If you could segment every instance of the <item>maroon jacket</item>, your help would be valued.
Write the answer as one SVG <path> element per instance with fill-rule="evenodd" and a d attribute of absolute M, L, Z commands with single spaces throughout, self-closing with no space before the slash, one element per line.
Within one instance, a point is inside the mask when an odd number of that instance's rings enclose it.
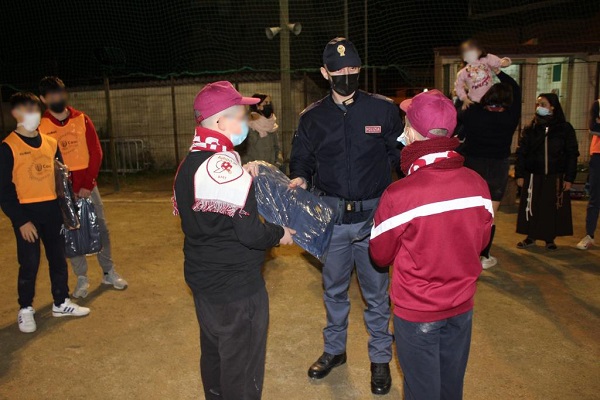
<path fill-rule="evenodd" d="M 394 183 L 384 192 L 377 210 L 371 237 L 370 250 L 374 262 L 380 266 L 393 265 L 391 292 L 395 315 L 410 322 L 431 322 L 459 315 L 472 309 L 477 280 L 482 268 L 479 256 L 490 240 L 493 213 L 489 190 L 485 181 L 475 172 L 462 166 L 464 159 L 456 154 L 457 157 L 422 166 L 403 179 Z M 407 147 L 413 150 L 427 145 L 420 141 Z"/>

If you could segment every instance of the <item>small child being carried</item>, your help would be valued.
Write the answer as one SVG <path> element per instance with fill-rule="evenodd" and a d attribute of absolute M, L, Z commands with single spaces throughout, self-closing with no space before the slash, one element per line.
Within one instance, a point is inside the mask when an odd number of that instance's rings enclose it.
<path fill-rule="evenodd" d="M 463 103 L 462 108 L 463 110 L 469 107 L 472 103 L 480 101 L 483 96 L 493 84 L 492 71 L 499 68 L 505 68 L 511 65 L 511 59 L 507 57 L 501 58 L 495 55 L 488 53 L 481 47 L 477 41 L 472 38 L 462 43 L 461 48 L 463 59 L 467 65 L 458 72 L 457 79 L 455 85 L 455 90 L 459 98 Z"/>

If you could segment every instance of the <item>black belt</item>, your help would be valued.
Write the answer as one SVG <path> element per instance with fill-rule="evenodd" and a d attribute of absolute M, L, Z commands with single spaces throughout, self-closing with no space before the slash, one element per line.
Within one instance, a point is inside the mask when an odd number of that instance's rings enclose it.
<path fill-rule="evenodd" d="M 339 208 L 345 210 L 343 211 L 347 213 L 354 212 L 359 212 L 368 211 L 372 210 L 376 208 L 380 198 L 361 200 L 357 201 L 347 200 L 340 198 L 328 196 L 322 196 L 331 199 L 335 199 L 337 203 Z"/>

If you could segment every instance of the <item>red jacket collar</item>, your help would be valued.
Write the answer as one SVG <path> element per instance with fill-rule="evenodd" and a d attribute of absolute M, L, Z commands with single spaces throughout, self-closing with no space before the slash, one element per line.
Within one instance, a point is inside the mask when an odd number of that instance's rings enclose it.
<path fill-rule="evenodd" d="M 62 125 L 66 124 L 69 120 L 69 119 L 77 117 L 82 114 L 82 112 L 73 108 L 74 107 L 68 106 L 66 107 L 69 112 L 69 114 L 66 119 L 65 119 L 61 121 L 55 118 L 52 114 L 48 108 L 43 114 L 43 118 L 47 118 L 56 125 Z"/>

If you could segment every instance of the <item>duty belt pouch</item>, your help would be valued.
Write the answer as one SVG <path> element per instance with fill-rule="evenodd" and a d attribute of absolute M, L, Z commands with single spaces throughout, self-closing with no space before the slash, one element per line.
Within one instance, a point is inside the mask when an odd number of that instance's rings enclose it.
<path fill-rule="evenodd" d="M 377 201 L 377 203 L 373 208 L 368 218 L 360 229 L 357 234 L 352 240 L 352 242 L 358 242 L 363 240 L 370 236 L 371 231 L 374 225 L 374 218 L 377 208 L 378 202 L 380 201 Z"/>
<path fill-rule="evenodd" d="M 334 214 L 333 219 L 335 225 L 341 225 L 342 223 L 345 212 L 344 203 L 342 199 L 325 195 L 325 193 L 319 189 L 315 189 L 311 192 L 327 205 L 334 210 Z"/>

